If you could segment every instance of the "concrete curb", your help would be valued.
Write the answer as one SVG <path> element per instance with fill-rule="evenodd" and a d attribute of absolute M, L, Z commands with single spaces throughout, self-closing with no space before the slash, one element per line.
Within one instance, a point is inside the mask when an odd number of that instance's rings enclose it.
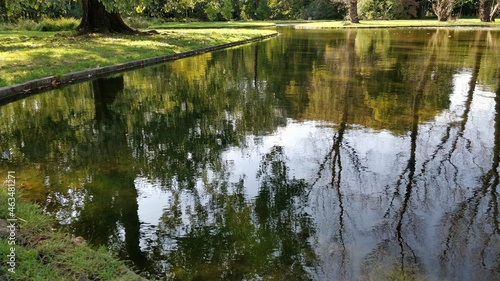
<path fill-rule="evenodd" d="M 278 32 L 272 34 L 250 39 L 213 46 L 179 53 L 138 60 L 115 65 L 86 70 L 84 71 L 73 72 L 66 74 L 61 77 L 51 76 L 0 88 L 0 105 L 6 104 L 26 97 L 35 94 L 51 90 L 64 85 L 78 83 L 106 76 L 117 73 L 140 68 L 178 59 L 201 54 L 223 49 L 236 46 L 259 41 L 277 36 Z"/>

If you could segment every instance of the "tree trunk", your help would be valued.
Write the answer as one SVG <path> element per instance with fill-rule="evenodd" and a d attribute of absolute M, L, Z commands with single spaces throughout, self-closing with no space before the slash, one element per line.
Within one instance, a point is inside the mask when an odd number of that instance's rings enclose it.
<path fill-rule="evenodd" d="M 8 21 L 8 16 L 7 12 L 6 1 L 4 0 L 0 0 L 0 23 L 7 23 Z"/>
<path fill-rule="evenodd" d="M 421 1 L 417 1 L 418 5 L 417 12 L 417 17 L 420 19 L 425 19 L 427 11 L 429 8 L 429 2 L 425 0 L 419 0 Z"/>
<path fill-rule="evenodd" d="M 452 13 L 454 6 L 455 5 L 454 0 L 439 0 L 432 4 L 432 8 L 434 12 L 438 18 L 438 21 L 447 21 L 450 17 Z"/>
<path fill-rule="evenodd" d="M 357 0 L 348 0 L 349 6 L 349 15 L 351 23 L 359 23 L 359 20 L 357 8 Z"/>
<path fill-rule="evenodd" d="M 133 34 L 139 32 L 124 23 L 120 15 L 117 11 L 108 12 L 102 3 L 98 0 L 82 0 L 83 10 L 83 14 L 81 22 L 77 28 L 79 32 L 84 34 L 89 33 L 120 33 Z"/>
<path fill-rule="evenodd" d="M 490 20 L 491 2 L 490 0 L 480 0 L 479 7 L 479 13 L 480 21 L 483 22 L 489 22 Z"/>
<path fill-rule="evenodd" d="M 500 6 L 499 8 L 500 3 L 497 3 L 494 7 L 490 14 L 490 21 L 493 22 L 494 22 L 499 11 Z"/>

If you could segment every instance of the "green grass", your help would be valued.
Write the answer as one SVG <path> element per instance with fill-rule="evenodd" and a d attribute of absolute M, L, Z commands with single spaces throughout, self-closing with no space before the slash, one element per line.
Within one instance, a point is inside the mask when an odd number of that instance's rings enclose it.
<path fill-rule="evenodd" d="M 71 72 L 112 65 L 131 61 L 175 53 L 263 36 L 276 32 L 271 30 L 229 29 L 198 29 L 180 30 L 160 30 L 158 35 L 122 36 L 105 36 L 94 34 L 87 36 L 74 36 L 72 32 L 4 31 L 0 31 L 0 87 L 54 75 L 59 76 Z"/>
<path fill-rule="evenodd" d="M 478 19 L 462 19 L 452 20 L 445 22 L 440 22 L 435 19 L 426 19 L 424 20 L 360 20 L 360 24 L 353 24 L 348 21 L 318 21 L 296 25 L 295 28 L 300 29 L 324 29 L 347 28 L 377 28 L 400 27 L 476 27 L 500 27 L 500 22 L 490 22 L 488 23 L 482 22 Z"/>
<path fill-rule="evenodd" d="M 7 238 L 0 238 L 0 254 L 2 258 L 0 265 L 0 276 L 4 276 L 9 280 L 140 280 L 139 276 L 131 272 L 124 263 L 110 256 L 103 247 L 97 250 L 92 249 L 85 243 L 76 242 L 68 235 L 51 228 L 52 220 L 49 216 L 44 214 L 38 206 L 32 203 L 28 203 L 18 196 L 20 191 L 16 191 L 15 214 L 18 220 L 15 235 L 15 245 L 9 245 Z M 7 209 L 8 195 L 5 187 L 0 186 L 0 219 L 11 218 Z M 15 273 L 9 272 L 10 267 L 5 261 L 13 246 L 15 250 Z"/>

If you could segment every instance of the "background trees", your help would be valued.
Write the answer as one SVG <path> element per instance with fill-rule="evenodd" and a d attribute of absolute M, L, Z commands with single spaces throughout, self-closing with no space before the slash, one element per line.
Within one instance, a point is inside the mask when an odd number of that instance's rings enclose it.
<path fill-rule="evenodd" d="M 44 18 L 75 17 L 81 17 L 81 0 L 29 0 L 25 1 L 21 0 L 0 0 L 0 22 L 16 22 L 20 20 L 26 19 L 38 21 Z"/>
<path fill-rule="evenodd" d="M 0 0 L 0 23 L 4 23 L 8 21 L 7 10 L 6 4 L 5 0 Z"/>
<path fill-rule="evenodd" d="M 421 5 L 424 9 L 423 14 L 424 17 L 427 10 L 423 4 L 427 1 L 418 2 L 415 0 L 384 0 L 380 1 L 376 0 L 364 0 L 360 2 L 360 11 L 363 16 L 368 19 L 404 19 L 415 18 L 419 16 L 418 12 Z"/>
<path fill-rule="evenodd" d="M 356 0 L 348 0 L 348 4 L 349 18 L 352 23 L 359 23 L 358 11 L 357 7 L 358 1 Z"/>

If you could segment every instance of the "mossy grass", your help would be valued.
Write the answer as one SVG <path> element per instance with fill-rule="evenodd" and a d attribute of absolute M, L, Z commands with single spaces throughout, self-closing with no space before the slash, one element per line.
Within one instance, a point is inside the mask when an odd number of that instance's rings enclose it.
<path fill-rule="evenodd" d="M 300 29 L 324 29 L 347 28 L 387 28 L 406 27 L 410 28 L 429 27 L 493 27 L 500 28 L 500 22 L 482 22 L 478 19 L 457 19 L 441 22 L 436 19 L 412 20 L 360 20 L 360 23 L 354 24 L 348 21 L 315 21 L 296 25 L 295 28 Z"/>
<path fill-rule="evenodd" d="M 67 73 L 111 65 L 186 51 L 264 36 L 276 32 L 272 30 L 247 29 L 182 29 L 177 30 L 159 30 L 158 34 L 150 35 L 108 35 L 90 34 L 86 36 L 75 36 L 73 32 L 6 31 L 0 32 L 0 87 L 7 86 L 49 76 L 59 76 Z"/>
<path fill-rule="evenodd" d="M 14 212 L 16 220 L 15 245 L 9 244 L 9 239 L 4 235 L 0 239 L 0 254 L 3 260 L 0 264 L 0 277 L 6 277 L 1 280 L 141 280 L 141 277 L 135 274 L 126 267 L 125 263 L 109 255 L 104 248 L 92 249 L 85 243 L 51 227 L 53 222 L 51 217 L 43 213 L 40 207 L 21 198 L 21 191 L 17 189 L 15 197 L 15 207 Z M 0 210 L 0 218 L 4 223 L 8 219 L 12 219 L 10 212 L 7 208 L 7 203 L 10 196 L 4 187 L 0 187 L 0 202 L 2 202 Z M 12 267 L 5 260 L 12 251 L 11 247 L 15 249 L 15 267 L 14 272 L 9 271 Z"/>

